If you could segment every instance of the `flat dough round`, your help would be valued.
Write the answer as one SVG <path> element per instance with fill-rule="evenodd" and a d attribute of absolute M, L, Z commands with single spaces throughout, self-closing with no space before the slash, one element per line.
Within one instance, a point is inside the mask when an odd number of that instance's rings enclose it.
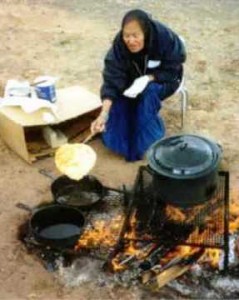
<path fill-rule="evenodd" d="M 55 154 L 55 163 L 58 170 L 62 173 L 66 175 L 70 178 L 75 180 L 79 180 L 83 177 L 89 173 L 89 172 L 94 166 L 96 162 L 96 154 L 94 150 L 89 146 L 85 144 L 80 144 L 74 143 L 76 144 L 64 144 L 58 148 Z"/>

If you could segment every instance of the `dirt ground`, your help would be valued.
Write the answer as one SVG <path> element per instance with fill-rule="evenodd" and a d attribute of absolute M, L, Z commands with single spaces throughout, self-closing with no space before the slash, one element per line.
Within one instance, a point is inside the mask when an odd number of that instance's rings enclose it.
<path fill-rule="evenodd" d="M 36 76 L 46 74 L 60 76 L 59 87 L 65 87 L 76 84 L 84 86 L 97 94 L 101 83 L 101 73 L 103 57 L 119 27 L 121 18 L 128 9 L 141 8 L 147 10 L 156 18 L 167 24 L 186 39 L 188 57 L 185 67 L 187 87 L 189 91 L 190 99 L 185 132 L 199 134 L 212 138 L 222 145 L 224 152 L 223 167 L 231 173 L 231 196 L 238 200 L 239 180 L 239 153 L 238 148 L 239 114 L 238 86 L 239 70 L 239 45 L 238 41 L 239 23 L 239 8 L 237 0 L 184 0 L 178 1 L 172 0 L 150 1 L 136 0 L 97 0 L 74 0 L 70 1 L 58 0 L 3 0 L 0 4 L 0 33 L 1 37 L 0 50 L 0 81 L 1 95 L 7 80 L 12 78 L 33 80 Z M 0 161 L 1 167 L 0 186 L 1 190 L 0 203 L 0 299 L 125 299 L 153 299 L 136 288 L 127 289 L 110 286 L 102 287 L 89 283 L 73 289 L 63 287 L 33 256 L 28 255 L 16 236 L 18 227 L 26 217 L 26 213 L 16 208 L 16 202 L 23 202 L 33 206 L 45 201 L 51 201 L 50 180 L 38 173 L 40 168 L 44 168 L 59 176 L 52 157 L 41 160 L 30 166 L 16 155 L 0 139 Z M 118 187 L 124 184 L 131 186 L 135 177 L 138 167 L 147 162 L 126 163 L 123 159 L 104 148 L 99 139 L 91 143 L 98 155 L 97 164 L 92 173 L 109 186 Z M 179 110 L 175 107 L 178 102 L 177 97 L 167 100 L 162 111 L 168 130 L 167 135 L 180 133 Z"/>

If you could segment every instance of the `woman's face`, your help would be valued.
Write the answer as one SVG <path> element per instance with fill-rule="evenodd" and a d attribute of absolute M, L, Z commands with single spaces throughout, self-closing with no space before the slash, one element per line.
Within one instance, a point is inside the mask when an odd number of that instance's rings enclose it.
<path fill-rule="evenodd" d="M 140 26 L 139 23 L 135 20 L 133 20 L 124 25 L 123 30 L 123 39 L 126 45 L 130 52 L 135 53 L 136 53 L 140 51 L 144 48 L 144 41 L 145 39 L 143 31 Z"/>

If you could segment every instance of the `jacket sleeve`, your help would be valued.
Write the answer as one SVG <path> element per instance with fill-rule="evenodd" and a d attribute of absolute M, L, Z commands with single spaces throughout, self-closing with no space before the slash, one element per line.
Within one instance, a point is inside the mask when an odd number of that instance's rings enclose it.
<path fill-rule="evenodd" d="M 108 52 L 105 58 L 104 62 L 103 79 L 103 83 L 101 87 L 100 94 L 102 100 L 108 98 L 112 100 L 113 101 L 119 97 L 123 92 L 127 85 L 128 78 L 126 65 L 120 54 L 117 50 L 116 46 L 112 46 L 112 47 Z"/>
<path fill-rule="evenodd" d="M 163 55 L 160 67 L 153 73 L 155 77 L 158 82 L 171 82 L 176 80 L 180 78 L 182 74 L 182 65 L 186 60 L 186 53 L 183 41 L 172 31 L 168 28 L 164 28 L 162 35 L 162 39 L 160 47 L 163 47 L 162 51 Z"/>

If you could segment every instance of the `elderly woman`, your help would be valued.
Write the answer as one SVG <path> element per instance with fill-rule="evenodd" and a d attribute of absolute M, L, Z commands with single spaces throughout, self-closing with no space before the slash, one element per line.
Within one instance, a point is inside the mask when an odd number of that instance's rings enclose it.
<path fill-rule="evenodd" d="M 103 84 L 101 88 L 102 109 L 98 117 L 91 125 L 91 129 L 92 133 L 102 132 L 103 141 L 106 146 L 115 152 L 124 156 L 127 161 L 141 160 L 145 152 L 153 142 L 163 137 L 165 133 L 164 125 L 159 113 L 162 101 L 174 93 L 178 87 L 182 78 L 183 70 L 182 64 L 186 58 L 184 46 L 179 37 L 171 30 L 163 24 L 151 19 L 149 15 L 141 10 L 131 10 L 123 18 L 120 32 L 116 36 L 112 45 L 105 58 L 105 65 L 103 73 Z"/>

